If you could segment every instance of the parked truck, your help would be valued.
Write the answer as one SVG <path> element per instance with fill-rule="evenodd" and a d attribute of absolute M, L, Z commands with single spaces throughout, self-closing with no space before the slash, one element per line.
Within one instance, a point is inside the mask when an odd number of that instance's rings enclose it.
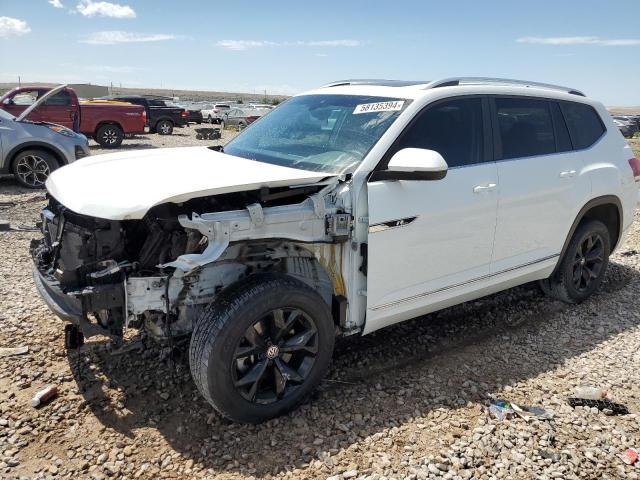
<path fill-rule="evenodd" d="M 127 134 L 137 134 L 149 131 L 146 111 L 143 107 L 122 102 L 118 102 L 99 100 L 80 101 L 72 88 L 64 87 L 57 93 L 49 98 L 28 115 L 28 120 L 55 123 L 69 128 L 93 138 L 104 148 L 115 148 L 119 146 Z M 52 88 L 39 86 L 35 87 L 24 86 L 13 89 L 0 98 L 0 108 L 17 117 Z"/>
<path fill-rule="evenodd" d="M 162 135 L 168 135 L 172 134 L 174 127 L 183 127 L 188 125 L 188 120 L 189 114 L 185 108 L 176 105 L 172 105 L 166 98 L 154 96 L 140 95 L 116 95 L 118 96 L 105 97 L 110 100 L 120 101 L 143 106 L 149 119 L 150 131 Z"/>

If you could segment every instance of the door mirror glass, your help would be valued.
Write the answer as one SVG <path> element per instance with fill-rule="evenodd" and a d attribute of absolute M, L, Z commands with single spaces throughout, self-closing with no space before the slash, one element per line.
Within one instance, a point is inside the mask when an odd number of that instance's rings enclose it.
<path fill-rule="evenodd" d="M 415 148 L 406 148 L 398 151 L 393 155 L 389 162 L 386 170 L 378 171 L 374 172 L 371 178 L 372 181 L 381 180 L 439 180 L 445 177 L 447 173 L 448 166 L 441 154 L 434 150 Z"/>

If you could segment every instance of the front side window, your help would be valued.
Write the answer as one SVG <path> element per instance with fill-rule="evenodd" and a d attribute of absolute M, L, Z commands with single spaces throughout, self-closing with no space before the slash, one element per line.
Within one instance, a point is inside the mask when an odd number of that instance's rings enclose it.
<path fill-rule="evenodd" d="M 591 106 L 583 104 L 570 102 L 561 102 L 561 108 L 563 113 L 570 133 L 574 149 L 582 149 L 587 148 L 594 144 L 604 134 L 605 129 L 596 111 Z"/>
<path fill-rule="evenodd" d="M 396 150 L 407 148 L 417 148 L 434 150 L 441 154 L 450 168 L 474 164 L 483 161 L 483 131 L 482 100 L 478 98 L 463 98 L 441 102 L 420 113 L 415 122 L 404 132 L 397 145 Z"/>
<path fill-rule="evenodd" d="M 307 95 L 292 98 L 254 123 L 224 147 L 224 152 L 232 155 L 294 168 L 338 174 L 352 172 L 410 102 L 404 99 L 357 95 Z"/>
<path fill-rule="evenodd" d="M 39 93 L 36 89 L 31 91 L 22 91 L 13 96 L 12 100 L 14 105 L 21 106 L 29 106 L 33 104 L 38 99 Z"/>
<path fill-rule="evenodd" d="M 556 152 L 556 143 L 551 113 L 550 101 L 525 98 L 495 98 L 499 131 L 502 146 L 502 159 L 509 159 L 550 154 Z"/>

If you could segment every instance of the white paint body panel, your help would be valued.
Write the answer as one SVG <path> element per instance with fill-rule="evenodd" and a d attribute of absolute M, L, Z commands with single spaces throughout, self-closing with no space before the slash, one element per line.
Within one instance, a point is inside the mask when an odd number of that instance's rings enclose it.
<path fill-rule="evenodd" d="M 392 322 L 394 311 L 405 307 L 395 303 L 405 298 L 417 296 L 489 274 L 496 223 L 497 192 L 493 190 L 481 193 L 473 192 L 477 185 L 497 184 L 497 170 L 494 161 L 472 167 L 451 169 L 444 179 L 436 181 L 382 181 L 369 183 L 369 226 L 385 222 L 416 217 L 411 223 L 372 233 L 372 226 L 369 231 L 369 266 L 367 294 L 367 330 L 380 328 Z"/>
<path fill-rule="evenodd" d="M 585 171 L 581 152 L 569 152 L 501 161 L 497 162 L 499 182 L 499 200 L 492 273 L 498 272 L 560 253 L 569 230 L 580 209 L 591 197 L 591 179 Z M 560 176 L 564 172 L 573 174 Z"/>
<path fill-rule="evenodd" d="M 284 167 L 232 156 L 213 151 L 205 147 L 187 147 L 162 149 L 99 155 L 80 160 L 53 172 L 46 183 L 47 190 L 61 203 L 76 213 L 112 220 L 141 219 L 152 206 L 168 202 L 177 203 L 204 196 L 257 189 L 263 187 L 276 187 L 314 183 L 331 175 L 324 173 Z"/>

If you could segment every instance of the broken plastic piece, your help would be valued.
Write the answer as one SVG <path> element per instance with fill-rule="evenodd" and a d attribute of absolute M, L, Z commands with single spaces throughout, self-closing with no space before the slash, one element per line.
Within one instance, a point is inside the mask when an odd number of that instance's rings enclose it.
<path fill-rule="evenodd" d="M 515 412 L 511 407 L 510 403 L 505 401 L 492 399 L 489 406 L 488 411 L 491 414 L 499 421 L 503 421 Z"/>
<path fill-rule="evenodd" d="M 555 415 L 553 411 L 548 411 L 540 407 L 530 406 L 525 406 L 521 407 L 513 403 L 509 404 L 514 411 L 514 412 L 527 421 L 531 420 L 532 418 L 536 418 L 542 420 L 549 420 L 553 419 Z"/>
<path fill-rule="evenodd" d="M 577 398 L 592 400 L 600 400 L 606 398 L 608 393 L 607 390 L 592 386 L 585 385 L 581 385 L 576 388 L 574 392 L 574 397 Z"/>
<path fill-rule="evenodd" d="M 606 410 L 610 410 L 612 414 L 619 415 L 625 415 L 629 414 L 629 410 L 625 405 L 614 403 L 608 400 L 593 400 L 581 398 L 569 398 L 568 402 L 570 406 L 575 407 L 579 406 L 594 407 L 601 411 Z"/>
<path fill-rule="evenodd" d="M 53 385 L 50 385 L 37 392 L 34 396 L 31 401 L 31 405 L 35 408 L 49 401 L 57 396 L 58 392 L 57 386 Z"/>
<path fill-rule="evenodd" d="M 28 346 L 22 346 L 18 347 L 14 347 L 0 348 L 0 358 L 4 357 L 8 357 L 10 356 L 26 354 L 29 350 Z"/>
<path fill-rule="evenodd" d="M 619 456 L 625 464 L 629 465 L 633 465 L 638 461 L 639 453 L 635 448 L 628 448 L 625 452 L 619 455 Z"/>

